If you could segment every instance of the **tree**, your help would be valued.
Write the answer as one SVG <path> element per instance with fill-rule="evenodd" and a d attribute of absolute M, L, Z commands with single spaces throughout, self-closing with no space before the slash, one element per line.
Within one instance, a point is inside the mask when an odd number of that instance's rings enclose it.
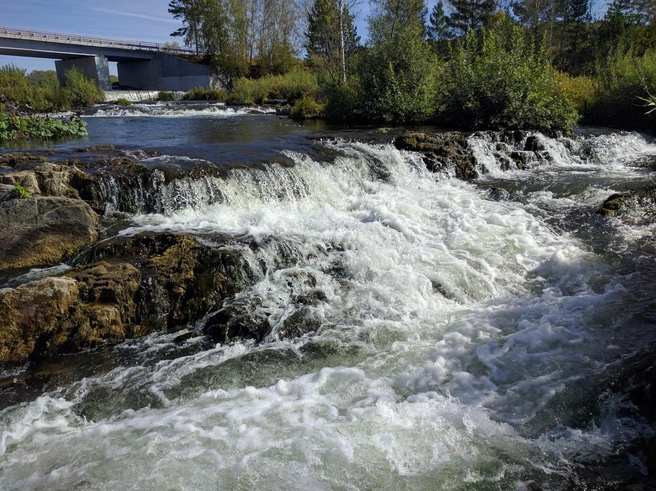
<path fill-rule="evenodd" d="M 391 123 L 413 123 L 425 121 L 431 117 L 434 111 L 436 85 L 434 81 L 436 59 L 425 39 L 425 25 L 424 20 L 427 9 L 423 0 L 375 0 L 375 9 L 369 20 L 370 42 L 360 61 L 358 73 L 362 89 L 366 94 L 361 102 L 363 115 L 370 120 Z"/>
<path fill-rule="evenodd" d="M 427 13 L 427 9 L 424 0 L 372 0 L 373 8 L 373 12 L 368 19 L 370 40 L 372 45 L 379 45 L 387 41 L 392 41 L 402 35 L 404 32 L 413 31 L 413 35 L 418 35 L 423 37 L 426 28 L 425 23 L 425 17 Z"/>
<path fill-rule="evenodd" d="M 497 5 L 496 0 L 450 0 L 451 5 L 453 12 L 447 19 L 448 26 L 465 34 L 471 30 L 478 30 L 486 25 L 497 9 Z"/>
<path fill-rule="evenodd" d="M 193 47 L 198 55 L 201 49 L 201 31 L 203 8 L 203 4 L 206 0 L 173 0 L 169 3 L 168 12 L 173 15 L 174 19 L 181 20 L 184 26 L 171 33 L 171 37 L 184 37 L 184 45 Z"/>
<path fill-rule="evenodd" d="M 342 0 L 315 0 L 308 15 L 308 26 L 306 36 L 305 48 L 308 54 L 308 59 L 311 65 L 324 71 L 333 82 L 346 83 L 347 64 L 356 51 L 360 39 L 357 35 L 354 18 L 351 12 L 352 5 L 344 4 Z"/>
<path fill-rule="evenodd" d="M 436 4 L 431 12 L 429 19 L 429 23 L 427 27 L 428 38 L 433 41 L 439 41 L 451 39 L 452 34 L 447 23 L 447 19 L 444 10 L 443 2 L 439 0 Z"/>
<path fill-rule="evenodd" d="M 529 29 L 534 40 L 539 41 L 541 37 L 541 28 L 550 20 L 554 18 L 556 3 L 552 0 L 516 0 L 511 3 L 512 12 L 519 22 L 522 25 Z"/>

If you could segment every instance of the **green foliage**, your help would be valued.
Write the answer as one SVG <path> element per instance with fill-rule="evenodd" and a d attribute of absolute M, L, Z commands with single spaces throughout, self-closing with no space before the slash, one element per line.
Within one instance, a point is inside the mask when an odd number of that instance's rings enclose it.
<path fill-rule="evenodd" d="M 71 106 L 76 109 L 80 109 L 91 106 L 99 102 L 103 102 L 105 98 L 104 91 L 97 86 L 94 82 L 85 76 L 80 69 L 75 67 L 65 72 L 66 81 L 65 88 L 69 98 Z"/>
<path fill-rule="evenodd" d="M 422 122 L 431 118 L 435 109 L 436 85 L 435 80 L 437 61 L 428 44 L 413 33 L 410 31 L 400 34 L 394 39 L 372 48 L 362 55 L 358 68 L 359 78 L 364 96 L 359 102 L 361 113 L 367 120 L 389 123 L 401 124 Z"/>
<path fill-rule="evenodd" d="M 291 111 L 291 118 L 297 120 L 314 119 L 322 117 L 324 114 L 325 104 L 319 101 L 310 95 L 305 95 L 296 101 Z"/>
<path fill-rule="evenodd" d="M 598 82 L 596 78 L 585 76 L 572 77 L 565 73 L 557 72 L 556 79 L 559 89 L 572 104 L 579 115 L 584 115 L 596 104 L 598 95 Z"/>
<path fill-rule="evenodd" d="M 316 75 L 302 70 L 296 70 L 283 75 L 269 76 L 256 79 L 240 78 L 235 81 L 231 92 L 228 96 L 227 102 L 231 104 L 262 104 L 274 100 L 286 100 L 291 104 L 305 96 L 316 96 L 319 91 L 319 83 Z"/>
<path fill-rule="evenodd" d="M 190 90 L 183 96 L 182 100 L 195 100 L 218 101 L 224 101 L 228 98 L 228 94 L 225 91 L 221 90 L 206 88 L 200 86 L 194 88 Z"/>
<path fill-rule="evenodd" d="M 644 107 L 646 107 L 650 109 L 644 114 L 650 114 L 655 111 L 656 111 L 656 97 L 648 93 L 648 97 L 639 97 L 638 95 L 638 99 L 645 103 Z"/>
<path fill-rule="evenodd" d="M 78 137 L 87 135 L 86 123 L 79 119 L 74 117 L 67 121 L 65 120 L 39 116 L 23 116 L 16 114 L 11 114 L 4 112 L 0 112 L 0 141 L 15 141 L 35 139 L 46 140 L 68 137 Z"/>
<path fill-rule="evenodd" d="M 164 91 L 160 91 L 157 96 L 157 100 L 162 101 L 175 101 L 176 99 L 175 94 L 172 92 Z"/>
<path fill-rule="evenodd" d="M 599 85 L 596 102 L 586 116 L 586 122 L 622 127 L 647 129 L 654 126 L 655 114 L 646 114 L 636 98 L 656 93 L 656 51 L 651 51 L 640 57 L 635 55 L 632 51 L 619 47 L 610 53 L 604 62 L 598 68 Z"/>
<path fill-rule="evenodd" d="M 13 198 L 20 199 L 26 199 L 31 197 L 31 193 L 27 187 L 19 184 L 18 184 L 13 187 L 13 188 L 10 193 Z"/>
<path fill-rule="evenodd" d="M 446 124 L 466 129 L 488 128 L 531 129 L 549 132 L 568 130 L 577 120 L 576 111 L 558 85 L 556 72 L 551 65 L 545 49 L 526 42 L 524 34 L 520 28 L 504 19 L 496 29 L 484 29 L 480 36 L 471 31 L 457 44 L 445 74 L 441 102 L 442 108 L 441 119 Z"/>
<path fill-rule="evenodd" d="M 132 102 L 124 98 L 119 98 L 118 100 L 117 98 L 116 104 L 120 106 L 129 106 L 133 103 Z"/>

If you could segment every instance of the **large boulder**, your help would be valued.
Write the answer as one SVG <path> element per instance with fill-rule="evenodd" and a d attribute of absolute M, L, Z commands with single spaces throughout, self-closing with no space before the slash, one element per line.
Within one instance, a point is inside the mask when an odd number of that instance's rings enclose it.
<path fill-rule="evenodd" d="M 77 299 L 79 291 L 76 280 L 69 278 L 47 278 L 14 288 L 0 290 L 0 362 L 22 363 L 34 352 L 38 349 L 37 344 L 46 345 L 49 338 L 53 337 L 62 318 L 66 317 L 71 306 Z"/>
<path fill-rule="evenodd" d="M 98 217 L 88 204 L 80 200 L 60 197 L 37 197 L 25 199 L 10 199 L 0 202 L 0 270 L 33 266 L 55 264 L 80 249 L 94 242 L 98 238 L 99 226 Z"/>
<path fill-rule="evenodd" d="M 456 177 L 462 179 L 473 179 L 479 176 L 476 165 L 476 160 L 468 145 L 466 136 L 459 132 L 448 132 L 431 134 L 415 132 L 411 132 L 397 137 L 394 142 L 395 146 L 399 149 L 419 152 L 424 155 L 424 162 L 430 171 L 453 171 Z"/>

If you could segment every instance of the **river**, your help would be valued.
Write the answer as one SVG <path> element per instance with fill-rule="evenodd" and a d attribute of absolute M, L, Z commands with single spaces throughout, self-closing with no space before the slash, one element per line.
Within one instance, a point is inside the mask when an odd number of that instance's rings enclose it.
<path fill-rule="evenodd" d="M 656 155 L 656 142 L 640 134 L 585 130 L 575 138 L 538 137 L 545 157 L 527 170 L 500 170 L 497 145 L 488 134 L 469 136 L 482 176 L 468 182 L 428 171 L 418 154 L 396 150 L 385 130 L 334 128 L 318 122 L 301 124 L 272 115 L 215 106 L 160 106 L 104 110 L 86 118 L 90 138 L 47 146 L 61 152 L 79 145 L 113 144 L 127 152 L 143 152 L 143 160 L 182 166 L 198 158 L 226 166 L 226 178 L 187 180 L 175 199 L 165 203 L 161 213 L 136 213 L 117 233 L 128 235 L 144 231 L 186 232 L 202 237 L 213 232 L 252 237 L 262 246 L 245 254 L 257 278 L 236 300 L 251 317 L 266 319 L 272 329 L 263 342 L 240 341 L 218 346 L 197 335 L 180 344 L 179 333 L 160 333 L 116 345 L 103 352 L 104 366 L 46 393 L 30 395 L 0 411 L 0 490 L 134 489 L 363 490 L 611 489 L 647 474 L 649 463 L 641 443 L 654 436 L 654 426 L 628 398 L 629 387 L 618 387 L 623 362 L 648 351 L 653 342 L 656 298 L 652 209 L 639 208 L 622 218 L 598 216 L 595 211 L 608 196 L 646 180 Z M 294 316 L 311 328 L 295 339 L 281 333 L 286 320 Z M 74 364 L 79 357 L 69 356 L 62 362 Z"/>

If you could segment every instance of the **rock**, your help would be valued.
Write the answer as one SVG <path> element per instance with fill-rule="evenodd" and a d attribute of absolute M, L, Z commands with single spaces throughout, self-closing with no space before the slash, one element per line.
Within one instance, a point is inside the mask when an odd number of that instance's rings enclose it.
<path fill-rule="evenodd" d="M 607 198 L 601 206 L 597 211 L 597 214 L 604 216 L 611 216 L 617 213 L 622 209 L 625 205 L 626 200 L 630 197 L 630 194 L 614 194 Z"/>
<path fill-rule="evenodd" d="M 68 198 L 54 197 L 37 197 L 24 199 L 13 199 L 0 202 L 0 270 L 58 263 L 64 258 L 97 240 L 99 230 L 98 215 L 83 201 Z"/>
<path fill-rule="evenodd" d="M 0 166 L 15 168 L 27 166 L 36 163 L 45 162 L 48 160 L 46 156 L 32 154 L 28 153 L 18 152 L 8 153 L 0 154 Z"/>
<path fill-rule="evenodd" d="M 394 144 L 398 149 L 414 151 L 424 154 L 424 161 L 428 168 L 433 172 L 441 170 L 454 169 L 456 178 L 465 179 L 473 179 L 479 176 L 476 165 L 476 161 L 468 145 L 465 134 L 457 132 L 449 132 L 432 134 L 416 133 L 405 134 L 396 138 Z"/>
<path fill-rule="evenodd" d="M 17 287 L 16 289 L 5 289 L 0 292 L 0 362 L 22 363 L 38 349 L 39 345 L 46 346 L 55 333 L 61 319 L 67 315 L 70 306 L 77 300 L 78 290 L 77 281 L 70 278 L 46 278 Z"/>
<path fill-rule="evenodd" d="M 97 152 L 110 151 L 115 150 L 115 146 L 111 144 L 107 144 L 103 145 L 100 145 L 82 148 L 79 148 L 75 150 L 78 153 L 84 153 Z"/>
<path fill-rule="evenodd" d="M 524 151 L 533 152 L 544 151 L 545 149 L 544 145 L 540 141 L 537 135 L 531 135 L 526 138 L 526 141 L 524 147 Z"/>
<path fill-rule="evenodd" d="M 235 243 L 233 239 L 217 236 L 213 238 L 215 245 L 201 245 L 194 237 L 174 234 L 144 234 L 139 236 L 114 238 L 93 247 L 80 258 L 78 267 L 62 278 L 48 278 L 26 284 L 14 289 L 0 290 L 0 363 L 23 363 L 26 359 L 43 360 L 58 354 L 75 352 L 147 334 L 156 330 L 176 331 L 189 325 L 223 304 L 250 283 L 249 269 L 241 255 L 247 246 Z M 233 334 L 238 337 L 258 337 L 251 325 L 244 325 Z"/>

